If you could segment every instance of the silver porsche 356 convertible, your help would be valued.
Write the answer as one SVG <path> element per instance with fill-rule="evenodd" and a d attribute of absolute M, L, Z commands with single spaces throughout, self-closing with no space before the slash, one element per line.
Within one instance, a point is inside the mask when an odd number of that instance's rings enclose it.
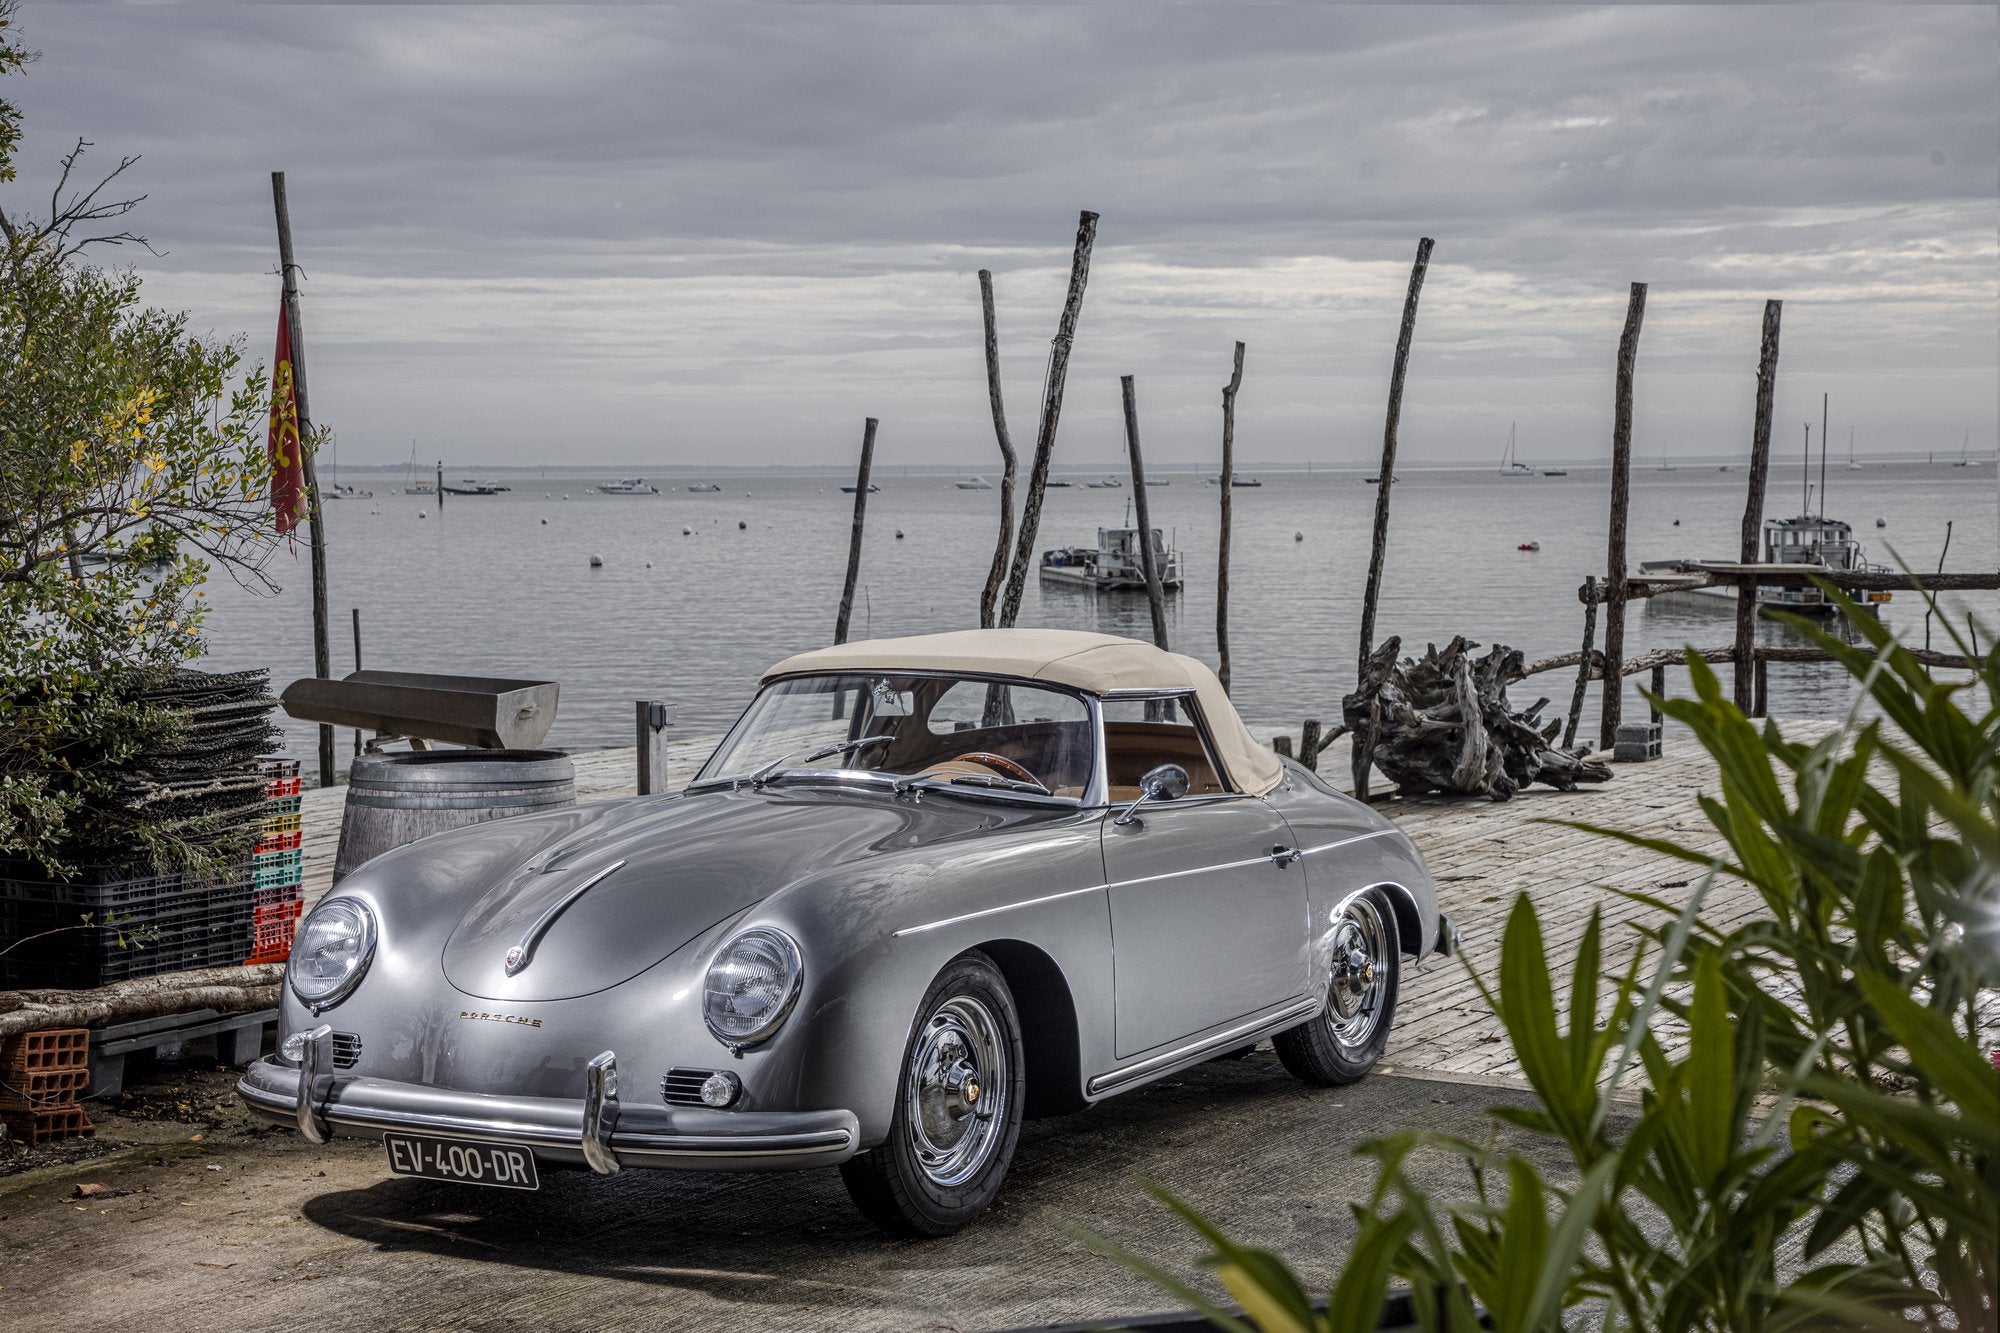
<path fill-rule="evenodd" d="M 766 1170 L 836 1165 L 864 1214 L 901 1234 L 943 1234 L 970 1223 L 999 1191 L 1024 1117 L 1066 1113 L 1269 1037 L 1294 1075 L 1323 1086 L 1362 1078 L 1385 1050 L 1403 961 L 1454 948 L 1422 858 L 1388 821 L 1252 739 L 1211 672 L 1197 661 L 1112 635 L 994 629 L 847 644 L 780 662 L 693 782 L 679 794 L 596 803 L 445 832 L 381 856 L 346 878 L 304 921 L 289 965 L 278 1055 L 254 1064 L 237 1086 L 249 1106 L 321 1143 L 335 1133 L 383 1138 L 392 1173 L 533 1189 L 545 1167 Z"/>

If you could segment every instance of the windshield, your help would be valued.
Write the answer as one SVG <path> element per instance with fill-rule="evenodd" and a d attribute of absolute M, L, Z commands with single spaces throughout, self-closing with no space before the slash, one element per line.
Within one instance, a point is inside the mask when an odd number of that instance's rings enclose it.
<path fill-rule="evenodd" d="M 947 675 L 845 674 L 788 678 L 764 687 L 697 777 L 696 783 L 754 778 L 769 781 L 801 774 L 875 774 L 887 779 L 931 778 L 962 788 L 1079 799 L 1090 780 L 1094 745 L 1089 710 L 1080 695 L 1044 687 Z"/>

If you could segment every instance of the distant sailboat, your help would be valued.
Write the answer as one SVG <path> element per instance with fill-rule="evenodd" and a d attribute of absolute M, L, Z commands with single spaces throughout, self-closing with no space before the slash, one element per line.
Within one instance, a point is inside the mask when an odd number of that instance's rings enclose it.
<path fill-rule="evenodd" d="M 1854 429 L 1850 427 L 1850 445 L 1849 458 L 1846 465 L 1846 470 L 1855 471 L 1863 470 L 1863 466 L 1856 459 L 1854 453 Z"/>
<path fill-rule="evenodd" d="M 1509 437 L 1499 472 L 1502 477 L 1531 477 L 1535 475 L 1535 469 L 1528 465 L 1520 462 L 1515 458 L 1516 440 L 1515 423 L 1510 421 Z"/>
<path fill-rule="evenodd" d="M 1660 459 L 1658 470 L 1666 472 L 1676 471 L 1676 467 L 1667 461 L 1666 441 L 1663 437 Z"/>
<path fill-rule="evenodd" d="M 1961 458 L 1952 463 L 1953 467 L 1965 468 L 1977 465 L 1981 460 L 1972 460 L 1969 456 L 1969 427 L 1962 445 Z"/>
<path fill-rule="evenodd" d="M 420 483 L 415 481 L 417 441 L 413 437 L 411 458 L 406 474 L 406 485 L 403 492 L 408 495 L 436 495 L 436 487 L 429 482 Z"/>

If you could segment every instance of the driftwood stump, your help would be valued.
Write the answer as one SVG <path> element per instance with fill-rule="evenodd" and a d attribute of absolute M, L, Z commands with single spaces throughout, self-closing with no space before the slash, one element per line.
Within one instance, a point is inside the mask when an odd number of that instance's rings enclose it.
<path fill-rule="evenodd" d="M 1480 658 L 1472 655 L 1479 645 L 1460 636 L 1440 650 L 1431 644 L 1422 658 L 1399 659 L 1400 638 L 1390 637 L 1365 660 L 1358 689 L 1343 699 L 1343 714 L 1348 728 L 1374 727 L 1372 763 L 1408 796 L 1436 791 L 1483 795 L 1500 802 L 1534 781 L 1571 791 L 1579 782 L 1607 781 L 1613 775 L 1608 765 L 1586 759 L 1587 749 L 1565 749 L 1554 744 L 1564 725 L 1560 716 L 1543 722 L 1539 715 L 1549 701 L 1543 698 L 1517 713 L 1507 699 L 1507 686 L 1525 678 L 1523 655 L 1517 650 L 1497 645 Z"/>

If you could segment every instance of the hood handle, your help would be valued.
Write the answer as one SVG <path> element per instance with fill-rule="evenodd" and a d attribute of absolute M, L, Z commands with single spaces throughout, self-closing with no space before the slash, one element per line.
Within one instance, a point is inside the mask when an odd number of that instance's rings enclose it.
<path fill-rule="evenodd" d="M 545 910 L 516 945 L 509 950 L 504 960 L 506 976 L 511 977 L 524 970 L 531 960 L 536 945 L 558 917 L 588 890 L 626 864 L 623 858 L 598 871 L 578 884 Z"/>

